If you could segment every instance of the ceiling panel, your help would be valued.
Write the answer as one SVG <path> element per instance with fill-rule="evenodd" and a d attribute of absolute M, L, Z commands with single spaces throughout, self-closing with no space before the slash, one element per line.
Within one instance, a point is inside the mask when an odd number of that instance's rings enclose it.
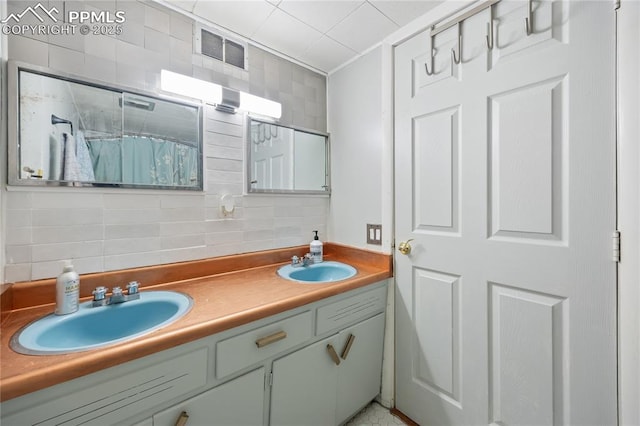
<path fill-rule="evenodd" d="M 204 1 L 200 0 L 195 4 L 193 13 L 231 31 L 251 39 L 255 32 L 276 9 L 274 5 L 264 0 L 224 1 Z"/>
<path fill-rule="evenodd" d="M 276 46 L 276 50 L 295 58 L 300 58 L 311 44 L 322 37 L 322 33 L 279 9 L 276 9 L 261 26 L 255 33 L 253 38 L 266 46 L 272 47 Z"/>
<path fill-rule="evenodd" d="M 355 56 L 358 53 L 340 44 L 327 36 L 323 36 L 309 47 L 309 48 L 299 60 L 321 70 L 332 70 L 343 64 Z"/>
<path fill-rule="evenodd" d="M 365 1 L 348 1 L 350 0 L 334 1 L 292 0 L 283 0 L 279 5 L 279 8 L 311 26 L 323 33 L 329 30 L 358 8 Z"/>
<path fill-rule="evenodd" d="M 427 0 L 419 1 L 407 1 L 401 0 L 397 1 L 383 0 L 370 0 L 370 3 L 399 26 L 403 26 L 422 15 L 442 2 L 442 1 Z"/>
<path fill-rule="evenodd" d="M 384 15 L 369 3 L 365 2 L 361 6 L 330 30 L 326 34 L 335 40 L 357 52 L 363 52 L 383 39 L 394 31 L 400 27 Z"/>

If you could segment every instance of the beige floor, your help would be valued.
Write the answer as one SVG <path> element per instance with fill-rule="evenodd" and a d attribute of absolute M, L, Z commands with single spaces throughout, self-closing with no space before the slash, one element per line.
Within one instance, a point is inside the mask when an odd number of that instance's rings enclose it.
<path fill-rule="evenodd" d="M 385 426 L 406 425 L 400 419 L 392 415 L 387 408 L 384 407 L 375 402 L 373 402 L 366 407 L 346 424 L 346 426 Z"/>

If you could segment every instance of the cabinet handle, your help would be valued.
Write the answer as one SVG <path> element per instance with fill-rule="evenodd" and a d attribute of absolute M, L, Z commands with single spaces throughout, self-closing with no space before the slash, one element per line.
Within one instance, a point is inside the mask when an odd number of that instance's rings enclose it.
<path fill-rule="evenodd" d="M 255 343 L 258 348 L 260 348 L 276 342 L 284 339 L 287 337 L 287 333 L 284 331 L 280 331 L 265 337 L 257 339 Z"/>
<path fill-rule="evenodd" d="M 341 357 L 343 360 L 346 360 L 353 343 L 356 337 L 352 334 L 350 334 L 345 346 L 342 352 Z"/>
<path fill-rule="evenodd" d="M 341 361 L 333 346 L 331 344 L 327 344 L 327 350 L 330 356 L 336 365 L 339 365 Z"/>
<path fill-rule="evenodd" d="M 175 426 L 184 426 L 187 424 L 189 417 L 189 415 L 185 412 L 187 411 L 182 411 L 175 424 Z"/>

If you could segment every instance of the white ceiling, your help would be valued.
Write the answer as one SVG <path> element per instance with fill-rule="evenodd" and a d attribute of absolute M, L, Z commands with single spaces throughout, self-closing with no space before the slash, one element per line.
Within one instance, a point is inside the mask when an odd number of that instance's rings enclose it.
<path fill-rule="evenodd" d="M 443 1 L 436 0 L 234 0 L 167 0 L 165 1 L 241 36 L 322 71 L 329 72 L 372 47 L 399 28 L 425 13 Z"/>

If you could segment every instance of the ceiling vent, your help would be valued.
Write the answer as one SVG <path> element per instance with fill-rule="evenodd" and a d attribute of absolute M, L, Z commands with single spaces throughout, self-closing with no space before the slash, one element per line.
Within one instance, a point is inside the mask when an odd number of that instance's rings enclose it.
<path fill-rule="evenodd" d="M 247 69 L 247 45 L 244 43 L 229 39 L 226 35 L 220 32 L 199 25 L 196 27 L 195 38 L 196 53 L 212 58 L 245 70 Z"/>

